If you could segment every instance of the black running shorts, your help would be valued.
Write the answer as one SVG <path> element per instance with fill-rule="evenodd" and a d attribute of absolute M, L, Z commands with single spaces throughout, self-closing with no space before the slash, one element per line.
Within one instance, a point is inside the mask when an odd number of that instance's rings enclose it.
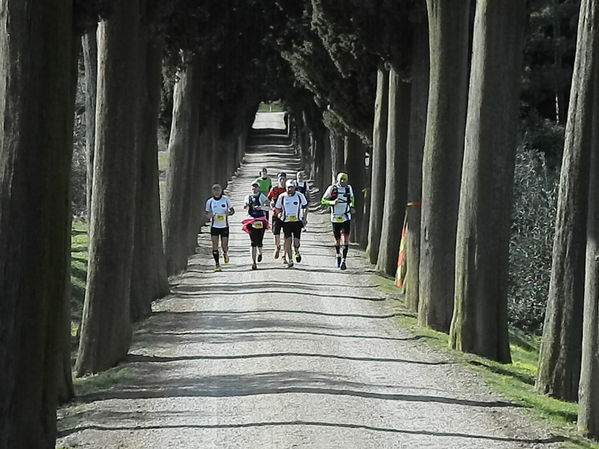
<path fill-rule="evenodd" d="M 252 247 L 263 247 L 263 240 L 265 232 L 265 228 L 257 229 L 251 227 L 249 228 L 250 232 L 249 233 Z"/>
<path fill-rule="evenodd" d="M 341 223 L 332 222 L 333 228 L 333 233 L 336 240 L 339 240 L 341 237 L 341 235 L 345 235 L 349 236 L 350 235 L 351 225 L 351 220 L 348 220 Z"/>
<path fill-rule="evenodd" d="M 219 236 L 222 238 L 228 238 L 229 236 L 229 227 L 221 228 L 211 227 L 211 233 L 210 231 L 211 236 Z"/>
<path fill-rule="evenodd" d="M 292 236 L 295 238 L 299 239 L 301 235 L 302 227 L 303 229 L 303 224 L 300 220 L 295 222 L 287 222 L 283 223 L 283 230 L 285 238 L 288 238 Z"/>
<path fill-rule="evenodd" d="M 272 221 L 272 231 L 273 235 L 280 235 L 283 224 L 283 222 L 277 217 L 273 216 Z"/>

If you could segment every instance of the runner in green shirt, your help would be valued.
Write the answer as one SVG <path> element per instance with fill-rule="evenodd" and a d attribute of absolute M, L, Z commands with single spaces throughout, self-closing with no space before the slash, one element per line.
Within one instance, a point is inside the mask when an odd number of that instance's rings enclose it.
<path fill-rule="evenodd" d="M 260 176 L 255 180 L 259 187 L 259 192 L 266 196 L 267 196 L 272 186 L 272 182 L 270 178 L 269 176 L 268 178 L 268 172 L 267 168 L 263 168 L 260 172 Z"/>

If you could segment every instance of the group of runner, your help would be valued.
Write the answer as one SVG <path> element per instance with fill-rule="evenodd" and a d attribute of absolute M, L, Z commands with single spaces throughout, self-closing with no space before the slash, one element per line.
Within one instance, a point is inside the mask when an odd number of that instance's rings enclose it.
<path fill-rule="evenodd" d="M 302 261 L 300 250 L 301 231 L 307 226 L 308 208 L 310 200 L 309 185 L 302 171 L 298 172 L 295 179 L 288 179 L 285 172 L 277 173 L 277 183 L 273 186 L 267 168 L 263 168 L 255 181 L 251 183 L 251 193 L 245 197 L 244 208 L 247 212 L 247 217 L 241 222 L 243 231 L 249 234 L 251 245 L 252 269 L 256 270 L 263 257 L 263 241 L 266 230 L 272 229 L 275 247 L 273 259 L 282 258 L 282 262 L 289 268 Z M 346 173 L 338 173 L 337 182 L 328 187 L 320 203 L 331 208 L 331 219 L 335 244 L 337 269 L 345 270 L 348 251 L 352 216 L 355 212 L 355 198 Z M 207 200 L 205 210 L 211 225 L 212 253 L 215 263 L 215 271 L 221 272 L 219 245 L 222 249 L 223 263 L 229 263 L 228 247 L 229 231 L 229 216 L 236 213 L 229 198 L 224 195 L 222 187 L 216 183 L 212 188 L 212 196 Z M 284 236 L 283 249 L 281 245 L 281 230 Z"/>

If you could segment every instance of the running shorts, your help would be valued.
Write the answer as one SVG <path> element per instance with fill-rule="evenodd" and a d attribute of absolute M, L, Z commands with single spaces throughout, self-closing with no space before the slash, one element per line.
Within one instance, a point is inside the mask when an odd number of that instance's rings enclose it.
<path fill-rule="evenodd" d="M 303 227 L 303 223 L 301 221 L 298 221 L 294 222 L 284 222 L 283 225 L 283 230 L 285 238 L 288 238 L 292 236 L 295 238 L 299 239 L 301 235 L 301 232 Z"/>
<path fill-rule="evenodd" d="M 263 241 L 265 232 L 265 228 L 257 229 L 250 227 L 250 231 L 249 233 L 252 247 L 263 247 Z"/>
<path fill-rule="evenodd" d="M 339 240 L 341 237 L 341 235 L 350 235 L 351 225 L 351 220 L 347 220 L 341 223 L 334 222 L 332 223 L 333 229 L 333 233 L 336 240 Z"/>
<path fill-rule="evenodd" d="M 277 217 L 273 216 L 272 221 L 272 231 L 273 235 L 280 235 L 283 224 L 283 222 Z"/>
<path fill-rule="evenodd" d="M 210 231 L 211 236 L 219 236 L 222 238 L 228 238 L 229 236 L 229 227 L 221 228 L 211 227 L 211 233 Z"/>

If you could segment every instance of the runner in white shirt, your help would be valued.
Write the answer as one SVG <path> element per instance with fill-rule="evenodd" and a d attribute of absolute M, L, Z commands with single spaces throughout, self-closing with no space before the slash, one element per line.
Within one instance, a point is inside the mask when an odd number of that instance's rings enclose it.
<path fill-rule="evenodd" d="M 308 203 L 304 195 L 296 191 L 295 183 L 292 179 L 286 182 L 286 192 L 281 194 L 278 198 L 275 207 L 275 209 L 283 223 L 283 230 L 285 238 L 284 248 L 287 255 L 288 267 L 293 267 L 292 246 L 295 250 L 295 256 L 297 263 L 301 262 L 301 255 L 299 252 L 301 232 L 307 223 L 308 208 L 307 210 Z"/>
<path fill-rule="evenodd" d="M 355 198 L 352 187 L 348 183 L 348 175 L 345 173 L 339 173 L 337 177 L 337 183 L 328 187 L 321 201 L 321 205 L 326 205 L 331 207 L 331 220 L 333 228 L 337 261 L 337 269 L 346 270 L 346 259 L 348 253 L 352 214 L 355 213 Z M 340 250 L 341 240 L 343 240 L 343 257 L 341 257 Z"/>
<path fill-rule="evenodd" d="M 219 272 L 222 271 L 219 261 L 219 239 L 220 237 L 223 253 L 223 259 L 225 264 L 229 263 L 228 251 L 229 229 L 229 224 L 228 217 L 235 212 L 228 197 L 223 196 L 222 188 L 218 183 L 212 186 L 212 192 L 213 196 L 207 200 L 205 208 L 206 213 L 211 225 L 212 253 L 216 264 L 215 271 Z"/>

